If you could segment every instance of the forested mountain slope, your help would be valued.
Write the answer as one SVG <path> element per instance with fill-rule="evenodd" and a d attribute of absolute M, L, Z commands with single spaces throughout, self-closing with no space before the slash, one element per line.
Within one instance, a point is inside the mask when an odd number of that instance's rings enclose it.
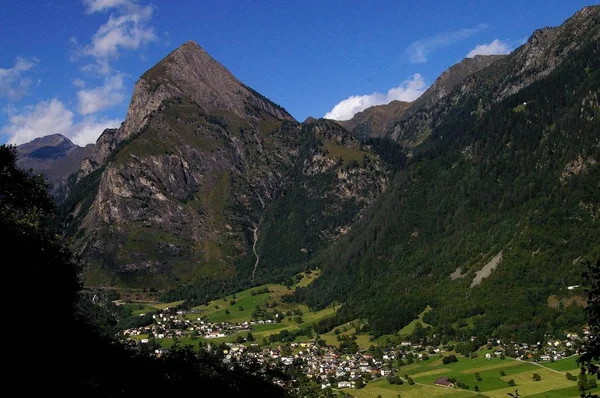
<path fill-rule="evenodd" d="M 558 30 L 564 33 L 559 42 L 546 43 L 545 48 L 570 52 L 547 73 L 538 73 L 535 81 L 527 84 L 522 76 L 501 76 L 497 65 L 510 74 L 519 57 L 509 56 L 470 78 L 471 89 L 465 92 L 460 84 L 439 107 L 427 138 L 413 150 L 413 156 L 408 165 L 396 175 L 389 188 L 347 235 L 321 257 L 322 277 L 295 297 L 319 308 L 334 302 L 346 303 L 338 313 L 338 321 L 365 317 L 377 333 L 396 331 L 413 319 L 429 304 L 433 307 L 428 322 L 445 329 L 458 319 L 476 319 L 475 329 L 512 336 L 572 325 L 575 311 L 562 310 L 575 302 L 583 292 L 567 288 L 581 283 L 580 258 L 600 258 L 600 80 L 599 7 L 589 7 L 580 12 Z M 582 40 L 575 43 L 563 41 L 564 37 L 572 37 L 574 30 Z M 541 34 L 536 32 L 530 42 Z"/>

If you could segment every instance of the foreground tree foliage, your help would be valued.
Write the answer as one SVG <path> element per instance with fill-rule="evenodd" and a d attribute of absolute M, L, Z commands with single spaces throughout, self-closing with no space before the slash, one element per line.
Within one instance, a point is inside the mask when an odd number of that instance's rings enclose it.
<path fill-rule="evenodd" d="M 596 380 L 600 374 L 600 296 L 600 258 L 595 263 L 591 262 L 584 262 L 587 269 L 585 276 L 589 284 L 587 313 L 589 318 L 588 323 L 590 330 L 590 338 L 586 345 L 585 349 L 578 361 L 581 367 L 581 371 L 579 379 L 579 388 L 581 393 L 581 397 L 598 397 L 598 395 L 590 393 L 588 390 L 596 386 Z"/>
<path fill-rule="evenodd" d="M 10 276 L 6 279 L 18 284 L 19 293 L 11 298 L 16 299 L 4 315 L 13 327 L 19 343 L 13 346 L 10 358 L 11 376 L 31 379 L 30 383 L 18 384 L 24 396 L 39 392 L 68 394 L 72 393 L 78 396 L 154 396 L 196 392 L 203 396 L 217 392 L 223 396 L 285 396 L 284 390 L 272 383 L 273 378 L 282 375 L 264 372 L 259 366 L 225 365 L 218 356 L 204 351 L 196 352 L 189 347 L 173 349 L 167 356 L 156 358 L 152 353 L 119 343 L 109 336 L 99 333 L 96 327 L 78 309 L 89 307 L 89 303 L 81 304 L 81 284 L 78 277 L 79 267 L 63 240 L 48 227 L 55 209 L 53 200 L 49 197 L 44 179 L 16 168 L 16 152 L 13 146 L 0 145 L 0 230 L 2 263 Z"/>

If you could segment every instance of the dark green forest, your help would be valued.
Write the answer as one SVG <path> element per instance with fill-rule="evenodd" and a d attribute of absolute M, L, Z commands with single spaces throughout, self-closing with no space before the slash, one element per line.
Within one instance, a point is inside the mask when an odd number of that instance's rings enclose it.
<path fill-rule="evenodd" d="M 564 173 L 565 165 L 578 159 L 599 159 L 600 111 L 596 96 L 600 89 L 600 50 L 598 41 L 592 41 L 573 54 L 548 76 L 483 111 L 474 96 L 454 105 L 425 142 L 416 148 L 407 165 L 397 173 L 391 186 L 354 227 L 351 233 L 322 255 L 317 263 L 323 268 L 323 277 L 291 299 L 305 301 L 315 308 L 322 308 L 333 302 L 344 303 L 332 325 L 358 318 L 368 319 L 375 334 L 395 332 L 412 320 L 429 304 L 435 309 L 427 317 L 434 327 L 449 334 L 456 333 L 450 325 L 460 319 L 474 319 L 473 334 L 508 337 L 524 341 L 534 341 L 546 331 L 559 333 L 565 328 L 584 324 L 583 311 L 567 299 L 578 293 L 567 290 L 568 286 L 582 284 L 580 260 L 600 258 L 599 167 L 590 164 L 578 173 Z M 497 269 L 478 286 L 470 287 L 475 272 L 500 251 L 504 257 Z M 458 267 L 464 277 L 453 280 L 449 277 Z M 548 304 L 551 295 L 560 303 L 552 309 Z"/>

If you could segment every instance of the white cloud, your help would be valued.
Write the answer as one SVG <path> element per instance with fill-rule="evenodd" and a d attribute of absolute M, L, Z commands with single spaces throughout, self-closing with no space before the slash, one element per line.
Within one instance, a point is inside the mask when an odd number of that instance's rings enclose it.
<path fill-rule="evenodd" d="M 30 58 L 16 57 L 13 67 L 6 69 L 0 68 L 0 98 L 6 97 L 10 100 L 17 100 L 27 95 L 28 90 L 32 83 L 31 79 L 22 77 L 23 73 L 28 71 L 34 67 L 39 62 L 37 58 Z"/>
<path fill-rule="evenodd" d="M 426 63 L 428 59 L 428 55 L 438 49 L 449 46 L 466 39 L 487 28 L 486 24 L 480 24 L 475 27 L 462 29 L 454 32 L 449 32 L 429 37 L 415 41 L 405 50 L 405 54 L 411 63 Z"/>
<path fill-rule="evenodd" d="M 9 136 L 8 143 L 13 144 L 21 144 L 46 135 L 58 133 L 64 135 L 76 144 L 82 146 L 96 141 L 104 129 L 111 127 L 118 127 L 121 121 L 117 120 L 97 119 L 93 117 L 85 118 L 78 122 L 74 122 L 74 113 L 67 108 L 62 102 L 57 99 L 47 100 L 26 108 L 19 113 L 13 108 L 8 109 L 9 124 L 1 129 L 2 133 Z"/>
<path fill-rule="evenodd" d="M 130 0 L 83 0 L 83 3 L 86 7 L 86 12 L 91 14 L 95 12 L 104 11 L 111 8 L 116 8 L 122 6 L 126 6 L 133 2 Z"/>
<path fill-rule="evenodd" d="M 471 58 L 477 55 L 485 55 L 504 54 L 509 54 L 512 50 L 511 46 L 506 42 L 502 41 L 498 39 L 494 39 L 491 43 L 487 44 L 479 44 L 467 54 L 467 58 Z"/>
<path fill-rule="evenodd" d="M 78 100 L 78 110 L 80 114 L 87 115 L 99 112 L 121 104 L 125 98 L 124 89 L 123 75 L 119 73 L 113 76 L 105 78 L 104 85 L 97 87 L 88 89 L 84 89 L 77 92 Z"/>
<path fill-rule="evenodd" d="M 73 125 L 69 135 L 70 140 L 78 145 L 82 146 L 95 142 L 105 129 L 110 128 L 118 128 L 121 124 L 122 120 L 116 119 L 108 119 L 104 118 L 98 119 L 94 117 L 86 117 L 81 121 Z"/>
<path fill-rule="evenodd" d="M 77 88 L 81 88 L 80 89 L 85 87 L 85 81 L 79 78 L 75 78 L 72 80 L 72 84 Z"/>
<path fill-rule="evenodd" d="M 356 96 L 352 96 L 342 101 L 333 107 L 331 111 L 325 114 L 324 118 L 336 120 L 349 120 L 357 113 L 362 111 L 372 106 L 386 104 L 394 100 L 407 101 L 412 101 L 419 97 L 426 89 L 426 85 L 424 79 L 419 73 L 415 73 L 411 78 L 403 82 L 398 86 L 390 89 L 386 94 L 375 92 L 369 95 Z"/>
<path fill-rule="evenodd" d="M 77 55 L 89 56 L 95 59 L 96 65 L 87 65 L 83 67 L 84 72 L 92 72 L 105 75 L 111 72 L 110 61 L 118 58 L 123 50 L 136 50 L 158 39 L 153 28 L 150 24 L 154 8 L 152 5 L 140 5 L 137 0 L 83 0 L 87 13 L 104 12 L 110 10 L 114 12 L 109 15 L 108 21 L 101 26 L 93 36 L 89 44 L 80 47 L 76 39 L 72 38 L 71 42 L 78 48 Z"/>

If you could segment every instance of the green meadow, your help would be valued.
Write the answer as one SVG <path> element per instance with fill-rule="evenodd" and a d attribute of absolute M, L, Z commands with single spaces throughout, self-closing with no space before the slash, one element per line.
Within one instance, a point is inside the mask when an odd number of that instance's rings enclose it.
<path fill-rule="evenodd" d="M 443 364 L 440 358 L 431 356 L 428 360 L 401 367 L 398 372 L 401 377 L 407 374 L 414 380 L 415 384 L 391 385 L 385 380 L 380 380 L 371 382 L 361 389 L 346 389 L 342 391 L 358 398 L 375 398 L 379 396 L 383 398 L 396 398 L 447 397 L 458 398 L 474 396 L 489 397 L 506 397 L 508 393 L 514 393 L 517 389 L 521 397 L 553 397 L 580 397 L 576 381 L 567 380 L 565 373 L 570 369 L 572 374 L 577 371 L 574 366 L 575 356 L 551 363 L 536 364 L 507 358 L 503 360 L 498 358 L 486 359 L 482 356 L 473 359 L 460 357 L 457 363 Z M 453 378 L 469 386 L 468 390 L 464 389 L 435 386 L 434 381 L 440 377 Z M 541 381 L 533 381 L 534 372 L 541 376 Z M 509 380 L 514 380 L 515 386 L 508 386 Z M 477 385 L 479 393 L 474 390 Z M 480 380 L 475 377 L 477 372 Z"/>
<path fill-rule="evenodd" d="M 201 319 L 211 323 L 227 322 L 232 323 L 250 322 L 257 307 L 264 309 L 271 313 L 278 312 L 284 314 L 292 313 L 279 322 L 261 324 L 253 326 L 252 333 L 258 343 L 263 339 L 286 330 L 292 332 L 307 328 L 324 318 L 335 314 L 337 307 L 329 307 L 319 311 L 311 311 L 306 305 L 294 303 L 285 303 L 281 300 L 283 296 L 292 293 L 296 288 L 306 286 L 319 276 L 320 271 L 314 271 L 308 274 L 302 272 L 295 277 L 296 283 L 288 287 L 281 284 L 268 284 L 241 291 L 212 301 L 204 305 L 195 307 L 183 315 L 184 318 L 195 321 Z M 132 310 L 133 315 L 137 315 L 179 305 L 182 302 L 165 303 L 161 304 L 146 302 L 122 304 Z M 185 336 L 178 339 L 180 345 L 190 344 L 195 345 L 200 341 L 208 341 L 216 343 L 235 341 L 240 334 L 244 336 L 247 332 L 231 334 L 221 338 L 206 339 L 199 337 L 194 339 L 190 336 Z M 167 348 L 174 344 L 173 338 L 157 340 L 160 345 Z M 369 336 L 362 336 L 361 339 L 366 341 Z"/>

